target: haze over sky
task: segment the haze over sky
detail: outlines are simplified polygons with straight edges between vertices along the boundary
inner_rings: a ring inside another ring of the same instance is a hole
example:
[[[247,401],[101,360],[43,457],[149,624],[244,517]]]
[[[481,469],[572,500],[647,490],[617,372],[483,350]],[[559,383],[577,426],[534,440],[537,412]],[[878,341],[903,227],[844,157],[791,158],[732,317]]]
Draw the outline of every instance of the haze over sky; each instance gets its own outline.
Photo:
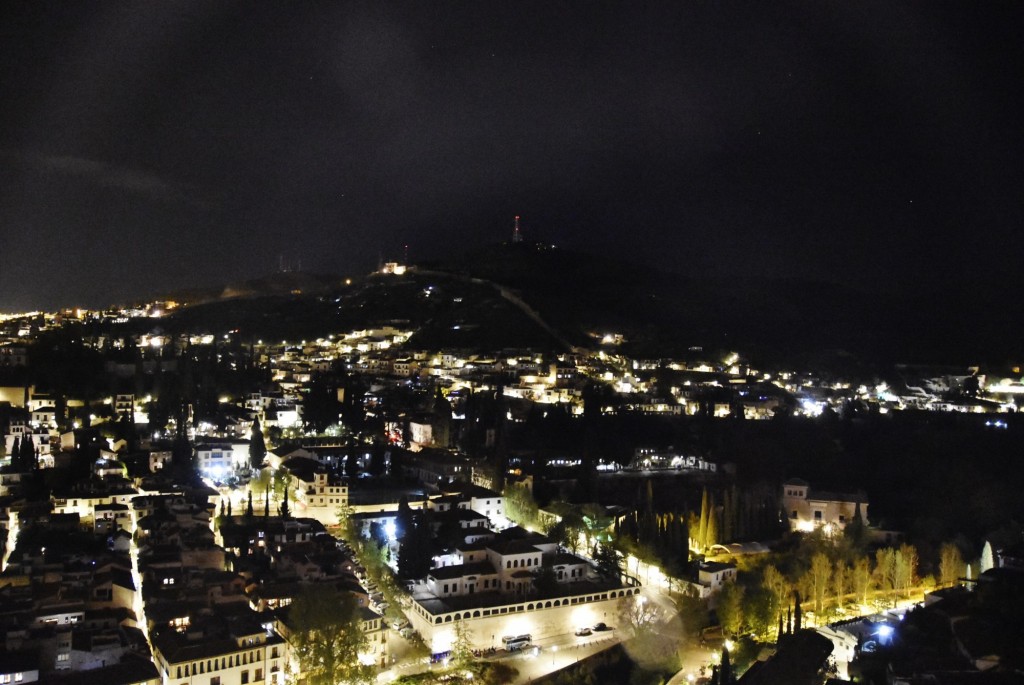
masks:
[[[413,261],[508,238],[518,213],[526,236],[686,273],[798,277],[848,284],[874,291],[929,292],[979,288],[1011,295],[1020,289],[1024,174],[1021,122],[1024,4],[900,2],[608,3],[492,2],[251,3],[247,2],[47,3],[5,2],[0,17],[0,310],[116,302],[170,289],[260,276],[277,268],[281,254],[309,270],[361,274],[408,245]]]

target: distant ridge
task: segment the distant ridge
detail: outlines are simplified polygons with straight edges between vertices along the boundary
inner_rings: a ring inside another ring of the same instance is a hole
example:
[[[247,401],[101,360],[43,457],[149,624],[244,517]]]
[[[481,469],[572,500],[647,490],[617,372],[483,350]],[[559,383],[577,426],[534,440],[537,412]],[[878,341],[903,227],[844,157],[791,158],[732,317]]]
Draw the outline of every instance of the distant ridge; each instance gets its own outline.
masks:
[[[865,283],[863,288],[802,278],[692,276],[672,271],[673,255],[667,254],[657,263],[644,265],[557,248],[546,243],[499,243],[433,263],[430,267],[494,281],[514,290],[567,338],[583,345],[593,345],[592,333],[621,332],[627,341],[622,350],[632,355],[651,357],[679,354],[693,346],[743,352],[779,363],[800,365],[823,358],[872,361],[887,364],[898,362],[1020,364],[1024,359],[1024,299],[1015,303],[998,319],[980,319],[974,312],[992,310],[983,304],[1000,293],[982,282],[976,288],[916,295],[889,292],[885,283]]]
[[[182,304],[197,304],[235,298],[260,297],[279,295],[322,294],[330,291],[343,283],[339,276],[296,271],[274,273],[265,276],[224,285],[176,290],[152,299],[161,300],[173,300]]]
[[[671,254],[658,265],[637,264],[526,241],[492,245],[464,254],[414,265],[406,275],[376,274],[348,282],[335,276],[286,271],[219,287],[179,290],[164,297],[189,305],[160,321],[167,330],[241,331],[259,337],[308,339],[395,321],[416,332],[411,344],[424,347],[485,347],[492,350],[513,347],[597,349],[606,333],[622,335],[622,345],[606,348],[638,358],[680,357],[698,347],[705,356],[729,350],[744,353],[757,365],[771,364],[799,368],[825,361],[831,366],[909,362],[963,364],[1019,364],[1024,358],[1020,321],[1024,321],[1024,303],[999,320],[980,320],[971,311],[986,292],[931,293],[928,297],[892,296],[875,284],[875,291],[805,279],[696,277],[671,271]]]

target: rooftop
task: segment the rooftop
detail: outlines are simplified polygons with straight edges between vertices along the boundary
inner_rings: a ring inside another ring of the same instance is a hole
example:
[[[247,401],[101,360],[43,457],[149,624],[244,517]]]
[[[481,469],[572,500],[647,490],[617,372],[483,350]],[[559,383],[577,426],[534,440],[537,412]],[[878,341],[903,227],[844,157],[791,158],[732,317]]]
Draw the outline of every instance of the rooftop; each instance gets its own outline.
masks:
[[[448,580],[473,575],[492,575],[497,573],[494,567],[489,561],[482,561],[470,563],[439,567],[430,570],[429,575],[437,580]]]

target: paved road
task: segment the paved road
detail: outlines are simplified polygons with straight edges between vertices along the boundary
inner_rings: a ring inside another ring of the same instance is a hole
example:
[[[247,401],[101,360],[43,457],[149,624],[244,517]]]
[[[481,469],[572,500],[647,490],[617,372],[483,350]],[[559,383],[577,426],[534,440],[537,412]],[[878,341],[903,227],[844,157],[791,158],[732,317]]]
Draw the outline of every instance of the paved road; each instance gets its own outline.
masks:
[[[493,656],[484,659],[504,662],[520,672],[514,683],[526,683],[611,647],[619,642],[620,638],[615,630],[593,633],[589,636],[578,637],[571,633],[541,640],[534,644],[539,650],[529,649],[511,653],[500,650]],[[378,674],[378,682],[388,683],[397,676],[444,669],[444,665],[433,665],[418,661],[406,660]]]
[[[561,669],[592,655],[610,648],[619,643],[620,639],[617,631],[611,631],[595,633],[590,636],[578,637],[571,634],[539,642],[540,654],[534,655],[528,652],[519,656],[509,657],[507,662],[520,671],[514,683],[528,683],[537,678]]]

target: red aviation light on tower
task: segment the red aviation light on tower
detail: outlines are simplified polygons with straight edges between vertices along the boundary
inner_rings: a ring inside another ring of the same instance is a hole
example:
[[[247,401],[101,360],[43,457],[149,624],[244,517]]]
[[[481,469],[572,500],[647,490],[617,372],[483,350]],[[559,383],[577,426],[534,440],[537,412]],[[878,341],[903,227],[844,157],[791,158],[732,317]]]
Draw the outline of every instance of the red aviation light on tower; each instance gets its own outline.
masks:
[[[513,243],[518,243],[522,241],[522,236],[520,230],[520,215],[515,215],[514,230],[512,240]]]

